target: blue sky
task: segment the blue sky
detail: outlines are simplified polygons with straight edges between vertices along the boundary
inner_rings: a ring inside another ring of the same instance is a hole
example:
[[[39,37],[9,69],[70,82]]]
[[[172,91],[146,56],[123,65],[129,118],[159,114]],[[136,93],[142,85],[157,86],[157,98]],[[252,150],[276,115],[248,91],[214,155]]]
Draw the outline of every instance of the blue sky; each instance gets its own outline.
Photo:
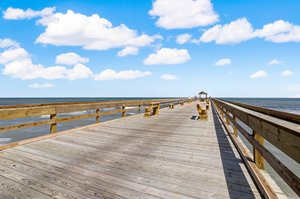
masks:
[[[191,96],[202,90],[206,90],[211,96],[222,97],[300,97],[300,1],[262,0],[196,0],[105,0],[101,1],[81,0],[72,1],[0,0],[0,72],[0,97],[122,97]]]

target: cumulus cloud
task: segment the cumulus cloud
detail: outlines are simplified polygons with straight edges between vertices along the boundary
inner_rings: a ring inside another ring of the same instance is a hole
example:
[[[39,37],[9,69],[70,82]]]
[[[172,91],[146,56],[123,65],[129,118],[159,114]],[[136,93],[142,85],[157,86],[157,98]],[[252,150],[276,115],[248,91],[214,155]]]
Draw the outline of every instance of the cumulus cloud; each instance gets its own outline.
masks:
[[[79,55],[73,52],[68,52],[70,53],[59,54],[61,55],[56,56],[56,61],[55,59],[56,64],[71,65],[75,65],[79,63],[85,63],[89,61],[89,59],[87,58],[82,57]]]
[[[292,23],[281,20],[280,20],[264,25],[262,29],[260,29],[255,32],[258,37],[266,38],[265,39],[265,40],[277,43],[290,42],[300,42],[300,26],[292,24]]]
[[[63,79],[61,78],[72,80],[87,78],[91,76],[93,72],[89,68],[82,64],[77,64],[72,68],[68,68],[61,66],[54,66],[46,67],[40,64],[33,64],[29,54],[24,48],[18,47],[11,47],[6,49],[0,53],[0,64],[3,64],[4,66],[2,73],[3,75],[7,75],[15,78],[24,80],[35,79],[39,78],[51,80],[52,79]]]
[[[97,80],[126,80],[139,78],[148,76],[152,75],[152,73],[148,71],[142,72],[144,71],[132,70],[120,71],[118,72],[114,70],[110,69],[106,69],[99,74],[95,75],[94,79]]]
[[[42,84],[38,83],[34,83],[29,85],[28,87],[31,88],[50,88],[54,87],[54,84],[49,83],[45,82],[47,83],[40,83]]]
[[[10,39],[6,38],[2,39],[0,39],[0,48],[14,47],[18,47],[20,45],[18,43]]]
[[[139,51],[140,50],[136,47],[129,47],[131,46],[127,47],[118,52],[117,54],[119,57],[123,57],[129,55],[137,55]]]
[[[179,35],[178,35],[176,39],[176,41],[178,44],[182,44],[186,43],[190,41],[192,37],[193,36],[187,33]]]
[[[272,59],[274,60],[270,60],[267,64],[268,65],[276,65],[281,64],[284,62],[277,59]]]
[[[240,43],[240,42],[248,40],[254,37],[252,24],[250,24],[246,18],[240,18],[228,24],[222,25],[216,25],[204,32],[200,38],[201,39],[195,40],[193,42],[197,43],[201,42],[206,43],[214,41],[218,44],[233,44]]]
[[[38,17],[46,17],[52,15],[55,11],[55,7],[48,7],[41,10],[35,11],[31,9],[23,10],[22,9],[9,7],[7,10],[3,12],[3,18],[6,19],[11,20],[15,20],[30,19]]]
[[[139,35],[136,31],[129,28],[126,25],[122,24],[118,26],[113,26],[111,22],[104,18],[102,18],[97,14],[95,14],[88,16],[68,10],[67,13],[55,13],[50,17],[39,23],[46,27],[45,32],[40,35],[36,40],[36,43],[49,44],[57,46],[79,46],[85,49],[92,50],[106,50],[115,48],[136,47],[148,46],[158,39],[163,38],[158,35],[151,36],[144,34]]]
[[[267,73],[265,71],[261,70],[259,71],[258,71],[254,73],[251,75],[250,74],[250,78],[254,79],[258,78],[262,78],[267,76]]]
[[[294,73],[295,72],[288,70],[286,70],[281,73],[282,76],[287,76],[285,77],[293,75]]]
[[[156,25],[163,28],[168,29],[177,29],[192,28],[196,27],[209,25],[214,23],[218,21],[218,15],[214,12],[212,4],[210,0],[176,0],[176,3],[174,3],[174,0],[155,0],[152,5],[152,9],[148,12],[152,16],[158,17],[158,20],[156,21]]]
[[[155,53],[151,54],[145,59],[143,61],[144,64],[147,65],[166,64],[179,64],[184,63],[190,60],[190,56],[187,50],[185,49],[179,49],[163,48],[161,49]]]
[[[165,74],[161,76],[161,79],[166,80],[176,80],[177,78],[177,76],[175,75],[169,74]]]
[[[215,62],[215,65],[218,66],[228,65],[231,64],[231,59],[226,58],[222,58],[224,59],[221,59]]]
[[[218,24],[207,30],[203,33],[199,39],[192,40],[193,43],[203,43],[214,42],[218,44],[235,44],[255,38],[262,38],[268,41],[277,43],[290,42],[300,42],[300,26],[292,24],[292,23],[281,20],[276,21],[265,25],[260,29],[253,29],[252,24],[244,17],[231,22],[231,23],[222,25]]]

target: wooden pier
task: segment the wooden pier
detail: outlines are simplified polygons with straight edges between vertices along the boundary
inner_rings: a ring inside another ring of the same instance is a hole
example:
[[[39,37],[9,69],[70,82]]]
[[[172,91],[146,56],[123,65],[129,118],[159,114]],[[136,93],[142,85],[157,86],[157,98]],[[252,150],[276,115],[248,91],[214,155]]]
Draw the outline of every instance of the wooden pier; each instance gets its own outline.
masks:
[[[226,104],[215,104],[219,101],[214,101],[208,111],[208,119],[198,120],[197,103],[186,100],[169,100],[161,101],[160,106],[165,108],[148,113],[159,102],[131,102],[126,104],[119,102],[113,105],[119,107],[123,118],[56,133],[56,123],[64,121],[56,116],[58,110],[72,110],[55,104],[55,111],[48,105],[22,107],[24,112],[12,112],[21,107],[7,107],[0,111],[0,118],[13,118],[18,113],[20,117],[30,114],[48,114],[50,109],[52,116],[49,121],[43,121],[51,126],[50,130],[51,134],[5,145],[0,147],[0,198],[116,198],[221,198],[257,198],[266,197],[275,198],[281,195],[274,192],[274,196],[266,194],[251,169],[244,155],[236,147],[220,114]],[[99,122],[99,116],[106,114],[99,110],[104,104],[78,105],[77,110],[81,105],[85,109],[95,109],[95,113],[89,114],[89,117],[96,117],[96,121]],[[125,106],[134,105],[136,110],[143,108],[148,111],[146,117],[142,114],[126,117]],[[24,128],[37,123],[25,124],[27,125],[2,127],[2,131],[9,129]],[[78,116],[73,116],[73,120],[81,118]],[[167,108],[176,105],[174,109]],[[39,111],[33,111],[36,107]]]

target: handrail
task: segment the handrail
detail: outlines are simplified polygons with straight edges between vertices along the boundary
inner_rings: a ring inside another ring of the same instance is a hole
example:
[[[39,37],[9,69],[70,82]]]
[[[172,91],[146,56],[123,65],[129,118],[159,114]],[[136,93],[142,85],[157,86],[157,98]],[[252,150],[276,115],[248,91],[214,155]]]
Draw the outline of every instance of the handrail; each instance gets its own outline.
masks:
[[[146,106],[157,106],[154,104],[160,104],[156,107],[163,108],[171,104],[181,104],[189,101],[189,99],[183,98],[176,98],[174,99],[162,99],[140,100],[125,100],[115,101],[93,102],[86,102],[78,103],[80,102],[70,103],[34,104],[28,104],[12,106],[5,106],[0,107],[0,120],[8,120],[24,118],[35,117],[49,115],[49,119],[44,120],[40,120],[27,123],[14,124],[12,125],[0,126],[0,133],[19,129],[35,127],[43,125],[50,125],[50,133],[57,133],[57,123],[68,122],[83,119],[94,117],[96,123],[100,122],[100,117],[106,115],[121,113],[122,118],[126,116],[126,112],[136,110],[140,113],[142,108]],[[66,113],[77,112],[80,111],[92,111],[85,114],[77,115],[76,116],[62,117],[58,114]],[[102,108],[114,108],[113,110],[103,111]],[[0,148],[6,148],[4,144]]]
[[[230,101],[226,100],[222,100],[222,101],[231,103],[232,104],[245,108],[262,113],[281,119],[299,124],[300,124],[300,115],[298,114],[291,113],[277,110],[267,108],[263,107],[254,106],[249,104],[245,104],[243,103]]]
[[[261,173],[256,172],[265,167],[264,160],[268,162],[270,165],[298,196],[300,196],[300,178],[289,169],[264,146],[264,140],[266,140],[298,163],[300,163],[300,127],[298,124],[271,116],[267,114],[263,114],[262,111],[253,111],[259,109],[252,106],[247,109],[246,106],[239,106],[235,103],[230,102],[217,99],[212,99],[213,104],[219,114],[221,119],[229,133],[229,134],[241,151],[243,151],[243,149],[238,143],[236,139],[240,132],[253,147],[253,151],[252,162],[255,164],[249,164],[250,171],[252,168],[252,174],[256,175],[256,178],[260,178],[261,186],[263,188],[272,188],[269,186],[263,186],[264,180]],[[237,119],[241,121],[253,130],[251,135],[237,122]],[[265,195],[266,198],[272,198],[273,193],[266,190]]]

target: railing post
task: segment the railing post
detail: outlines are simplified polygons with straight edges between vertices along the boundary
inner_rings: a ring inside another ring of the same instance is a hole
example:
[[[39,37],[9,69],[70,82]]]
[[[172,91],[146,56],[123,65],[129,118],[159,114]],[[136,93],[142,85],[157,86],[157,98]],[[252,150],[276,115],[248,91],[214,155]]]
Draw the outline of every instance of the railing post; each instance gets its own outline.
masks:
[[[99,123],[100,121],[100,115],[97,115],[96,118],[96,123]],[[100,113],[100,109],[96,109],[96,113]]]
[[[230,112],[226,111],[226,124],[229,125],[230,125],[229,113]]]
[[[122,111],[123,109],[122,113],[122,117],[125,117],[126,115],[126,111],[125,110],[126,106],[122,106]]]
[[[50,114],[50,121],[51,119],[54,123],[53,122],[50,126],[50,133],[56,133],[57,131],[57,122],[56,124],[57,115],[55,112],[54,114]]]
[[[234,136],[237,137],[238,137],[238,130],[236,126],[236,125],[233,124],[233,128]],[[236,123],[237,121],[237,120],[236,116],[233,116],[233,119]]]
[[[253,147],[253,151],[254,161],[257,166],[259,169],[263,169],[265,168],[264,159],[262,155],[254,148],[256,147]],[[253,136],[256,141],[260,143],[259,144],[263,145],[264,143],[264,138],[259,134],[254,131],[253,132]]]

